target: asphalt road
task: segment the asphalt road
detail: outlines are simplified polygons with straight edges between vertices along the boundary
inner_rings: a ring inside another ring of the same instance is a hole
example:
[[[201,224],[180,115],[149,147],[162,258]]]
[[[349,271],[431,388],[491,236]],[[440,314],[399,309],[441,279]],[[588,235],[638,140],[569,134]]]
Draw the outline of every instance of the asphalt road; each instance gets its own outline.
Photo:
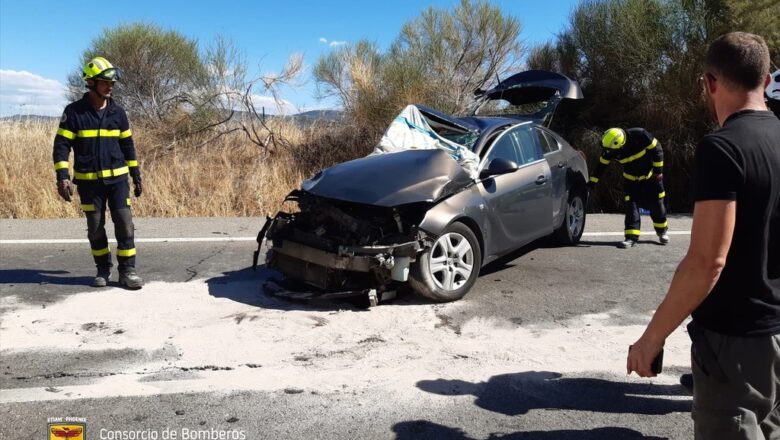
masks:
[[[139,272],[148,283],[142,291],[126,291],[115,284],[102,290],[86,287],[94,274],[83,220],[28,221],[0,220],[0,439],[45,439],[49,417],[85,417],[88,438],[267,439],[305,438],[480,439],[598,439],[692,438],[691,398],[676,381],[689,368],[688,339],[682,327],[667,340],[664,374],[651,380],[625,376],[625,349],[638,337],[661,298],[689,242],[690,217],[671,217],[672,243],[660,247],[650,231],[635,249],[620,250],[622,215],[590,215],[582,244],[567,249],[536,242],[483,269],[476,286],[461,302],[434,305],[407,293],[367,311],[346,302],[292,303],[265,295],[260,286],[270,271],[250,269],[255,236],[263,219],[136,219]]]

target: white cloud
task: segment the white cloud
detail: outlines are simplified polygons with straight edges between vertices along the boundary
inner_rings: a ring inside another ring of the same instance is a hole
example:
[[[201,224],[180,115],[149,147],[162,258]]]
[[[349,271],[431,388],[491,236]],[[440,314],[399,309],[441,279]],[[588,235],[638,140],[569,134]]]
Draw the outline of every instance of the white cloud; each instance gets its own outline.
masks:
[[[8,116],[16,114],[28,114],[50,116],[60,116],[67,102],[65,97],[66,87],[55,80],[47,79],[35,74],[25,71],[4,70],[0,69],[0,116]],[[267,114],[291,114],[296,112],[295,104],[283,99],[278,106],[272,97],[253,94],[252,100],[258,112],[264,107]],[[238,110],[243,109],[236,103],[234,107]]]
[[[347,44],[347,42],[345,41],[330,41],[327,39],[323,37],[322,37],[318,39],[320,43],[326,44],[331,47],[335,47]]]
[[[59,116],[67,103],[65,96],[66,86],[55,80],[44,78],[38,75],[25,71],[4,70],[0,69],[0,116],[6,116],[16,114],[30,114],[52,116]]]
[[[278,106],[272,96],[268,96],[252,93],[251,99],[259,115],[262,111],[262,108],[265,107],[265,112],[270,115],[279,114],[291,114],[296,112],[296,106],[291,102],[281,98]],[[246,110],[240,99],[244,96],[245,90],[238,90],[227,88],[222,89],[223,94],[221,97],[222,105],[226,108],[238,111],[244,111]]]
[[[259,115],[263,106],[265,108],[266,114],[292,114],[296,112],[295,106],[290,102],[285,100],[281,100],[279,107],[272,97],[253,94],[252,97],[252,101]]]

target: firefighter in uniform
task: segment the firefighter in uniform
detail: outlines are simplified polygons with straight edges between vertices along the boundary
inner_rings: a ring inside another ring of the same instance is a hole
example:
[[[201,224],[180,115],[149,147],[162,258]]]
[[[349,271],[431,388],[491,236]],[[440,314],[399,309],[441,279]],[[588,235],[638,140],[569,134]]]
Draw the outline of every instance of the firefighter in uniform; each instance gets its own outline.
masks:
[[[654,227],[660,243],[664,245],[670,241],[667,234],[668,226],[664,204],[665,194],[663,183],[663,153],[661,145],[649,132],[642,128],[632,128],[625,130],[618,128],[609,128],[602,137],[602,154],[589,182],[590,188],[594,187],[611,161],[616,160],[623,165],[623,178],[625,197],[625,240],[619,244],[621,248],[633,247],[638,241],[640,234],[640,207],[649,207]]]
[[[74,151],[74,167],[73,182],[77,187],[82,210],[87,218],[88,236],[97,271],[92,287],[105,287],[109,282],[112,264],[111,251],[105,229],[106,208],[110,209],[115,228],[117,244],[116,250],[120,284],[131,289],[140,289],[144,283],[135,270],[136,249],[134,243],[134,226],[132,220],[128,176],[133,178],[135,196],[140,197],[143,187],[131,131],[126,113],[111,97],[114,82],[119,79],[119,71],[104,57],[95,57],[84,66],[83,75],[88,91],[81,99],[68,105],[63,112],[53,145],[53,160],[57,178],[58,193],[65,201],[70,201],[73,194],[69,166],[70,150]]]

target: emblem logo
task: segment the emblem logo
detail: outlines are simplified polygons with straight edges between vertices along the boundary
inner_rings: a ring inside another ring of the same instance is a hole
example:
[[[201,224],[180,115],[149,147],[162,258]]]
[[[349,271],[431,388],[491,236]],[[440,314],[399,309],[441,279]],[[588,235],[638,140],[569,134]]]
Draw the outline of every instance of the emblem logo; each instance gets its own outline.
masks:
[[[54,423],[48,425],[49,440],[85,440],[85,424],[79,423]]]

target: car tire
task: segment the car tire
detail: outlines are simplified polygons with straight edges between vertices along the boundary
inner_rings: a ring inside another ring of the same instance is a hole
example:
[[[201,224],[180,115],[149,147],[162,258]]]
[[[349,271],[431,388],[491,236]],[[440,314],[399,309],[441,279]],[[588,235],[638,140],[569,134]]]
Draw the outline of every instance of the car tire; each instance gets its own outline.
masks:
[[[555,230],[553,234],[555,239],[559,244],[567,246],[576,245],[580,240],[584,231],[586,218],[584,191],[579,190],[576,188],[571,188],[567,200],[566,210],[563,221],[559,228]]]
[[[436,241],[432,247],[419,254],[416,262],[412,267],[410,272],[409,283],[413,290],[424,297],[437,302],[448,302],[460,299],[469,291],[476,281],[481,267],[482,258],[479,243],[473,231],[463,223],[456,222],[448,226]]]

